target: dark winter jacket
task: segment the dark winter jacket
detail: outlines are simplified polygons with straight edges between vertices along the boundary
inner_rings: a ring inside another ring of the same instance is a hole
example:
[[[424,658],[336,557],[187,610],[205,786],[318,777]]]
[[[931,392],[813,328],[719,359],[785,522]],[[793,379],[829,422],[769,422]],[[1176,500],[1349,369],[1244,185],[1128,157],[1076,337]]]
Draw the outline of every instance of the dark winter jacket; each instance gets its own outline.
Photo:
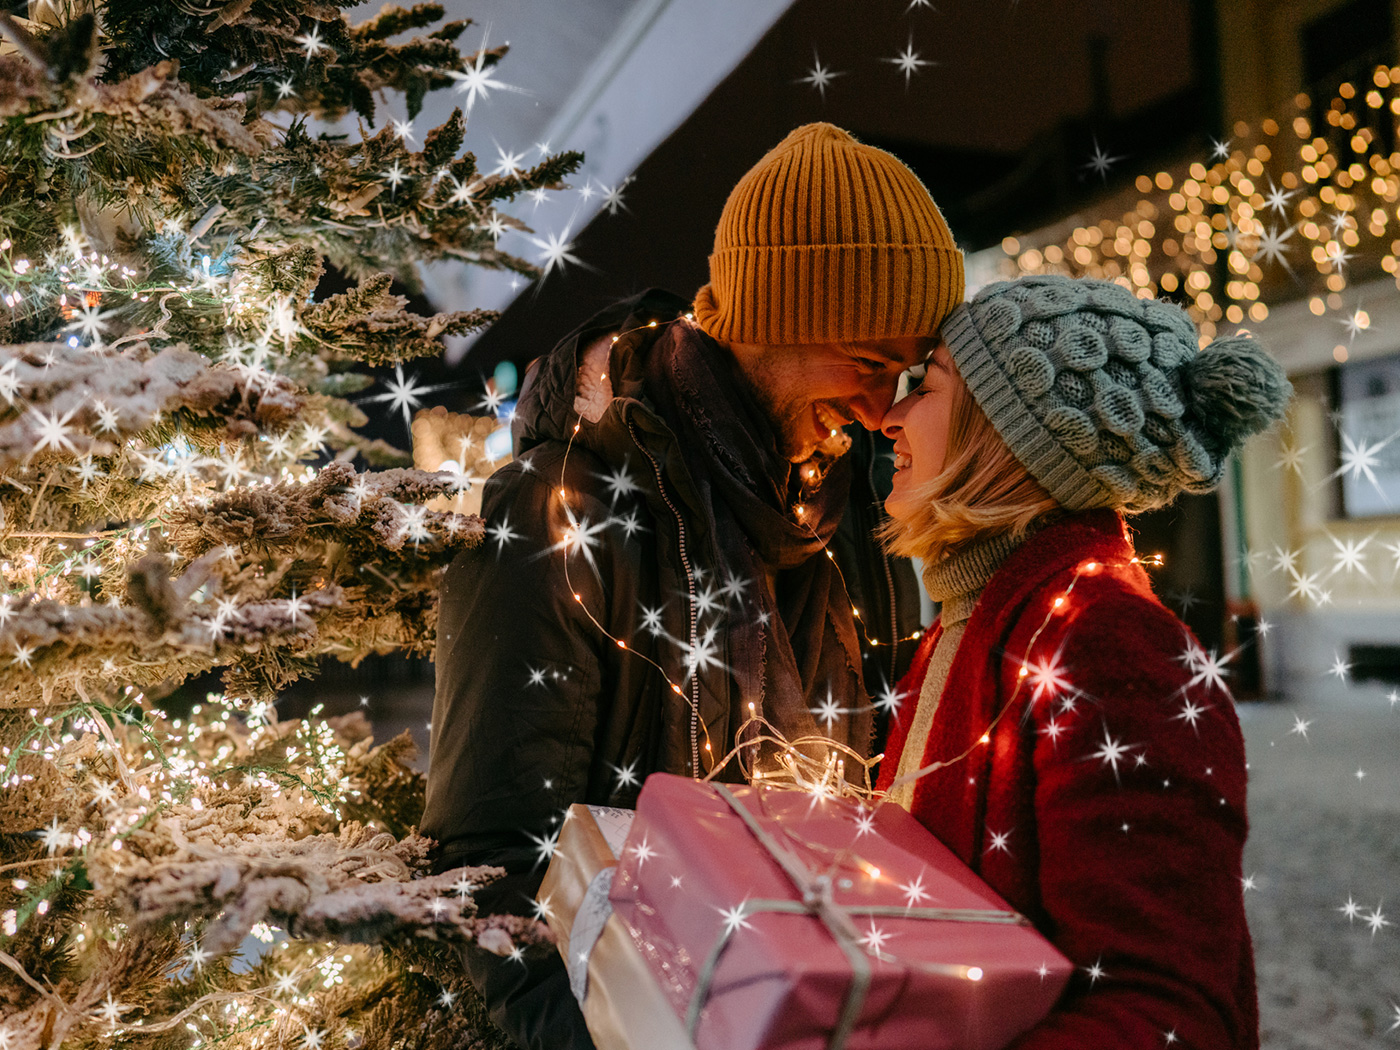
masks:
[[[953,660],[928,739],[920,742],[923,767],[970,751],[970,755],[917,781],[910,808],[915,816],[1055,944],[1077,966],[1075,977],[1053,1013],[1008,1050],[1124,1050],[1171,1046],[1201,1050],[1256,1050],[1259,1044],[1255,974],[1243,900],[1242,852],[1246,837],[1246,765],[1241,731],[1220,671],[1183,624],[1155,598],[1119,518],[1109,510],[1072,515],[1037,532],[1002,565],[981,594]],[[940,631],[930,631],[899,691],[916,699]],[[909,716],[893,726],[880,786],[887,787],[900,763]]]
[[[538,363],[523,389],[514,425],[516,459],[487,481],[483,506],[489,539],[451,565],[441,592],[431,761],[423,832],[439,841],[439,867],[484,863],[507,868],[508,878],[477,895],[484,911],[528,912],[563,811],[573,802],[629,807],[650,772],[701,773],[733,743],[737,714],[763,689],[737,680],[742,659],[736,631],[753,628],[754,589],[768,582],[736,578],[721,553],[734,538],[715,534],[723,491],[697,479],[696,451],[678,440],[678,421],[666,419],[639,379],[660,336],[646,325],[675,319],[688,305],[675,296],[653,290],[598,315]],[[860,430],[841,470],[850,482],[849,512],[830,544],[842,571],[811,621],[845,620],[855,652],[865,652],[865,688],[876,695],[902,672],[914,645],[890,646],[918,629],[917,585],[907,563],[885,558],[872,538],[891,465]],[[525,1047],[590,1046],[556,953],[512,963],[472,950],[465,959],[498,1024]],[[632,332],[613,356],[617,397],[597,424],[582,423],[574,407],[581,353],[608,332]],[[867,712],[861,715],[859,749],[875,744]],[[805,682],[812,706],[825,696],[824,684]],[[865,626],[851,625],[851,606],[859,608]],[[794,637],[800,665],[804,640]]]

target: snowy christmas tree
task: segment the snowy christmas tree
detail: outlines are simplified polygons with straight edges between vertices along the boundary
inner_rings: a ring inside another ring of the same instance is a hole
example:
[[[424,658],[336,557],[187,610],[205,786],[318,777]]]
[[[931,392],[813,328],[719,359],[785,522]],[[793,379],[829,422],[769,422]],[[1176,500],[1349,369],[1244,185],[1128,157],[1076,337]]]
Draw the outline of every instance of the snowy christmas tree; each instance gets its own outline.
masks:
[[[553,155],[528,171],[484,175],[464,146],[462,111],[416,141],[407,121],[367,133],[387,92],[402,93],[411,121],[428,90],[458,87],[469,113],[505,48],[464,55],[457,44],[470,23],[446,23],[439,4],[392,8],[352,26],[332,2],[236,0],[215,4],[33,0],[26,19],[0,15],[0,585],[0,1050],[61,1046],[493,1046],[490,1024],[465,1003],[454,946],[473,940],[506,955],[543,936],[530,921],[477,915],[470,892],[489,872],[428,873],[428,842],[413,832],[423,801],[406,736],[374,747],[361,719],[278,722],[273,704],[280,690],[328,657],[354,662],[371,654],[431,649],[438,575],[456,551],[482,541],[480,519],[436,508],[475,476],[466,441],[450,474],[413,470],[408,453],[358,433],[370,402],[407,415],[419,396],[400,369],[384,394],[366,370],[440,352],[440,336],[473,332],[493,319],[485,310],[418,316],[391,284],[414,288],[418,263],[451,259],[533,275],[531,265],[496,249],[501,231],[521,224],[496,208],[524,191],[558,188],[582,157]],[[221,668],[223,689],[189,711],[165,713],[160,702],[185,680]],[[356,285],[339,294],[317,295],[327,262]],[[357,117],[360,135],[320,131]]]

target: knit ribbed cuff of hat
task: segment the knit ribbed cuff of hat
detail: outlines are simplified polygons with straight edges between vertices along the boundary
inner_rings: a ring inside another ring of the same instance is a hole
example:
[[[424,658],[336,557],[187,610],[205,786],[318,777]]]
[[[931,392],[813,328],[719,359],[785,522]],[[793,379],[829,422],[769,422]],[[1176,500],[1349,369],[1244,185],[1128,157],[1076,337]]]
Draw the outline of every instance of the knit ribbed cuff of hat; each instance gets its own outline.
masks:
[[[1112,498],[1099,482],[1089,474],[1036,417],[979,333],[968,306],[964,304],[955,309],[943,325],[941,332],[961,376],[984,414],[1015,457],[1061,506],[1071,511],[1112,505]]]
[[[712,281],[696,295],[696,321],[718,342],[787,345],[929,336],[961,301],[963,293],[962,260],[957,248],[929,243],[738,246],[716,251],[710,258]],[[718,293],[727,288],[727,299]]]

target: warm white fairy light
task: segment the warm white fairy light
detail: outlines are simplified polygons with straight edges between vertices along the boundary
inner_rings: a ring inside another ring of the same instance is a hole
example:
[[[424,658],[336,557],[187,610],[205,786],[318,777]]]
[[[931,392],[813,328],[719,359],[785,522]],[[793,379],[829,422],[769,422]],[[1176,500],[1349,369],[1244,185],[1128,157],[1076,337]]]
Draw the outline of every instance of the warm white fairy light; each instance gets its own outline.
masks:
[[[1261,121],[1256,129],[1237,123],[1233,140],[1214,143],[1209,166],[1197,161],[1181,171],[1139,175],[1135,187],[1143,196],[1129,212],[1076,228],[1060,243],[1023,244],[1020,237],[1007,237],[1002,246],[1018,272],[1062,271],[1118,281],[1141,295],[1183,295],[1206,341],[1222,326],[1259,322],[1268,317],[1266,287],[1295,272],[1299,251],[1305,252],[1323,294],[1314,299],[1314,312],[1341,310],[1347,270],[1363,259],[1400,279],[1390,223],[1400,219],[1393,206],[1400,193],[1400,153],[1382,154],[1371,130],[1357,115],[1383,107],[1400,78],[1400,68],[1376,67],[1364,102],[1354,84],[1342,84],[1323,118],[1335,131],[1313,127],[1310,97],[1298,95],[1291,119]],[[1212,287],[1208,270],[1223,259],[1227,273],[1222,287]],[[1340,145],[1358,158],[1344,165],[1335,152]]]

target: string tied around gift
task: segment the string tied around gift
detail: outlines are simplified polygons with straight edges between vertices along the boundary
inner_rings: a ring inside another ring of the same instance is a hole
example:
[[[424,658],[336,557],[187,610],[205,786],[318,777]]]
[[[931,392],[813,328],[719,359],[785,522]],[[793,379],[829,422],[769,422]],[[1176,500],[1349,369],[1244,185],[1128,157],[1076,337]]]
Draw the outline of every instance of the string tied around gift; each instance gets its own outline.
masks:
[[[1012,911],[985,909],[914,908],[885,905],[849,906],[836,903],[833,894],[835,882],[830,871],[813,872],[793,851],[779,841],[725,785],[716,782],[711,786],[738,816],[796,888],[799,900],[752,899],[740,905],[737,914],[740,918],[761,912],[809,915],[821,921],[851,965],[852,983],[828,1042],[828,1050],[843,1050],[856,1026],[870,987],[873,970],[854,922],[854,916],[915,918],[942,921],[1030,925],[1024,917]],[[708,999],[721,958],[739,924],[730,922],[724,928],[701,968],[685,1020],[689,1037],[694,1042],[703,1006]],[[956,977],[968,976],[966,966],[920,962],[910,963],[927,972]],[[876,950],[877,959],[894,960],[893,956]]]

